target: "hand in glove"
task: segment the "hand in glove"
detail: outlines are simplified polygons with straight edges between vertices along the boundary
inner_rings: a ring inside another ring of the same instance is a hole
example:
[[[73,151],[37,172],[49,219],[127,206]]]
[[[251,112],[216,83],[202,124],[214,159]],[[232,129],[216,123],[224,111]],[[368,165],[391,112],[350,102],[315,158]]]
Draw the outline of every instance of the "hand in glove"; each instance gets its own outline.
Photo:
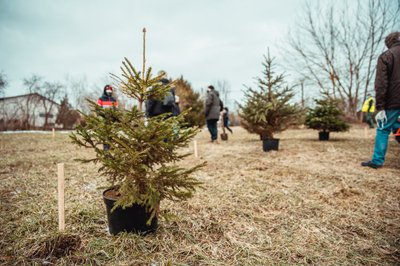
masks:
[[[375,117],[375,119],[377,123],[378,127],[383,128],[385,123],[387,122],[387,118],[385,110],[381,110],[383,111],[379,111]],[[380,127],[379,123],[380,121],[381,125]]]

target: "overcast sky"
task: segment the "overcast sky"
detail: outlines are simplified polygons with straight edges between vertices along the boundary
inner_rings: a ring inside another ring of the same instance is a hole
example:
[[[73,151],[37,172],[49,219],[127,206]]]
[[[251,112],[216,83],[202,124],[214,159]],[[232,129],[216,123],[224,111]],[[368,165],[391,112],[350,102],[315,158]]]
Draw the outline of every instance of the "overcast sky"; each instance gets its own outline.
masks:
[[[50,81],[64,81],[67,75],[73,78],[87,77],[89,85],[101,87],[109,72],[120,74],[119,67],[124,57],[128,57],[136,67],[142,68],[142,28],[147,27],[147,62],[156,72],[161,69],[167,71],[170,77],[176,78],[182,75],[193,84],[194,89],[199,90],[218,80],[228,80],[232,91],[231,100],[240,100],[244,84],[251,85],[254,77],[260,74],[262,57],[270,46],[271,53],[278,56],[286,34],[301,12],[304,0],[209,0],[189,1],[181,0],[163,1],[147,0],[139,1],[67,0],[63,1],[43,0],[0,0],[0,68],[8,77],[9,85],[6,91],[7,96],[22,94],[26,91],[22,84],[22,79],[35,73]]]

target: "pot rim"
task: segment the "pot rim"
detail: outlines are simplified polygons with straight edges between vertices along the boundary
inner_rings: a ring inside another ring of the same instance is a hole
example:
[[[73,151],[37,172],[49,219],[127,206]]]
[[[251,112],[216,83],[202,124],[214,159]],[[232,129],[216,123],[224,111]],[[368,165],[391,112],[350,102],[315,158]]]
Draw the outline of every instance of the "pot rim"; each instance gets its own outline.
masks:
[[[112,201],[116,201],[116,199],[112,198],[106,196],[105,193],[111,190],[115,190],[117,188],[115,187],[111,187],[103,191],[102,195],[104,199],[106,199]]]

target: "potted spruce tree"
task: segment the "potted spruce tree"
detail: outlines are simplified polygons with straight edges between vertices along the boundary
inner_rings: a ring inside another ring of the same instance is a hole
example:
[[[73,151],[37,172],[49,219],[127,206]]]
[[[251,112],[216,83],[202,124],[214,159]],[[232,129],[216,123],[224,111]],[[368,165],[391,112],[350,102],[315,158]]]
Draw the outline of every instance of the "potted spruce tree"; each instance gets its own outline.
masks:
[[[285,130],[290,126],[302,123],[304,111],[300,106],[290,102],[294,96],[293,89],[286,84],[284,78],[284,74],[276,74],[275,69],[274,58],[271,58],[268,51],[268,55],[264,57],[263,65],[264,69],[262,73],[263,77],[256,78],[258,87],[257,91],[248,86],[245,92],[245,102],[243,105],[239,104],[239,115],[241,119],[242,126],[250,133],[258,134],[263,142],[263,151],[279,150],[279,139],[274,139],[274,134]]]
[[[339,101],[328,97],[324,99],[315,99],[315,107],[308,110],[305,120],[305,125],[309,128],[315,129],[319,131],[319,141],[325,141],[329,140],[329,132],[338,132],[347,131],[350,127],[348,123],[343,119],[343,111],[339,107]]]
[[[112,75],[117,80],[119,89],[127,96],[138,101],[138,105],[129,110],[113,109],[103,109],[90,100],[93,113],[84,115],[85,125],[78,126],[76,132],[71,135],[72,141],[80,146],[95,150],[95,157],[81,162],[92,162],[100,164],[99,173],[105,175],[110,183],[108,189],[102,194],[106,205],[110,234],[116,234],[122,231],[135,232],[145,234],[153,231],[157,228],[160,204],[163,199],[176,200],[185,200],[191,196],[200,182],[190,175],[203,165],[197,165],[191,168],[183,168],[174,164],[188,155],[178,152],[179,148],[186,146],[199,130],[197,129],[183,126],[185,112],[176,117],[171,117],[167,114],[150,118],[146,118],[143,110],[145,101],[151,99],[157,99],[161,100],[170,89],[170,84],[163,85],[160,81],[161,76],[152,76],[151,67],[144,72],[138,72],[126,57],[123,63],[121,77]],[[110,150],[103,150],[102,145],[106,143],[110,146]]]

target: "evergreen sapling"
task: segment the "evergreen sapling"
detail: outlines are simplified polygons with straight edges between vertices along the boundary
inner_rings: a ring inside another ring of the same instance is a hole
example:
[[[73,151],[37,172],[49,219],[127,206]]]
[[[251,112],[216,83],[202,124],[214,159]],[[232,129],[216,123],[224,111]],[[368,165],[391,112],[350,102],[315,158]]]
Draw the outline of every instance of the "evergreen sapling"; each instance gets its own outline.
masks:
[[[129,110],[111,109],[103,109],[94,102],[89,101],[93,112],[87,115],[83,114],[86,124],[77,127],[77,131],[71,135],[72,141],[80,146],[93,149],[96,155],[94,158],[80,161],[87,163],[92,162],[100,164],[99,172],[107,177],[110,183],[110,187],[116,191],[117,199],[114,209],[119,206],[124,208],[137,204],[145,207],[147,211],[151,213],[150,223],[152,218],[159,213],[159,204],[163,199],[176,200],[184,200],[190,197],[201,182],[191,175],[203,165],[203,163],[190,168],[179,167],[175,163],[189,155],[178,152],[180,148],[187,146],[189,142],[197,133],[198,129],[184,126],[184,120],[185,112],[176,117],[166,114],[146,119],[143,110],[145,100],[156,99],[161,100],[170,89],[171,84],[164,85],[160,81],[161,76],[152,77],[152,69],[148,68],[146,73],[138,72],[126,57],[121,68],[122,73],[121,77],[112,75],[117,82],[120,89],[126,96],[136,100],[138,105]],[[103,143],[111,145],[109,150],[102,150]]]

